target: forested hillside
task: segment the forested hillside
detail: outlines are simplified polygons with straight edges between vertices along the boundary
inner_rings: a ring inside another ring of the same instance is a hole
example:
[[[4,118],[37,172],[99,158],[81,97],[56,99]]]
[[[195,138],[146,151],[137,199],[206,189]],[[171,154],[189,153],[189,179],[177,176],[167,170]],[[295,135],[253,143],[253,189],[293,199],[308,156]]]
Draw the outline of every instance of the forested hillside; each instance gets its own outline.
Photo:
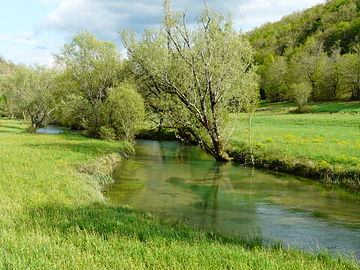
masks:
[[[270,101],[295,100],[300,106],[308,100],[318,101],[344,99],[360,100],[360,15],[360,0],[333,0],[287,16],[275,23],[269,23],[246,34],[254,48],[256,52],[256,60],[259,65],[258,72],[261,76],[261,83],[262,97]]]

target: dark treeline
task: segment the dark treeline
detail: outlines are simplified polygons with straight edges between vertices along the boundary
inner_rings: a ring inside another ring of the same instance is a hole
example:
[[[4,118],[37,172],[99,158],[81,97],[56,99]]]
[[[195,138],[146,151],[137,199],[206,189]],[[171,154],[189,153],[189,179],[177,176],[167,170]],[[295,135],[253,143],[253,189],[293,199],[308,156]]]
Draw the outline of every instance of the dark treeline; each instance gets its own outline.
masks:
[[[324,101],[344,99],[360,100],[360,0],[334,0],[314,7],[301,12],[294,13],[275,23],[269,23],[246,34],[256,52],[255,58],[259,65],[258,72],[261,77],[261,93],[263,98],[273,102],[289,100],[296,100],[300,105],[307,99],[314,101]]]

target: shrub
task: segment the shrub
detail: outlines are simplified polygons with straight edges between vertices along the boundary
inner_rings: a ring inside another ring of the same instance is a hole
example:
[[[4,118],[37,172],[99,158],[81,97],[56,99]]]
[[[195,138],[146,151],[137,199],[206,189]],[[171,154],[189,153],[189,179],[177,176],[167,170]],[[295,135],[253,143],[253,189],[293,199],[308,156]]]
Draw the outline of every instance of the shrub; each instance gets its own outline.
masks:
[[[306,108],[307,103],[312,91],[312,88],[310,84],[303,82],[301,83],[295,83],[291,85],[291,94],[294,101],[298,106],[298,112],[302,113],[307,111],[307,106]]]
[[[101,126],[103,127],[100,127],[99,131],[99,135],[101,139],[108,140],[115,140],[116,136],[114,129],[110,127],[106,126]]]
[[[143,100],[141,96],[135,89],[132,85],[128,84],[123,84],[119,86],[110,90],[110,93],[108,101],[108,107],[110,111],[111,125],[114,129],[116,134],[118,138],[124,139],[128,141],[132,141],[136,133],[139,129],[143,121],[145,111],[144,106]]]

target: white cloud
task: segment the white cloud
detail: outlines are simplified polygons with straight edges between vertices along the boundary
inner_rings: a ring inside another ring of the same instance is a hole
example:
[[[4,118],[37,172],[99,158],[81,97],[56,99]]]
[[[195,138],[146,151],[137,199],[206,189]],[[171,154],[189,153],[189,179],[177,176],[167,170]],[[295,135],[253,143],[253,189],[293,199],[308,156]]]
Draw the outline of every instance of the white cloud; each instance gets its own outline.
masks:
[[[37,40],[34,38],[33,34],[14,34],[4,33],[0,33],[0,40],[9,41],[13,43],[31,45],[35,45],[37,44]]]
[[[83,30],[87,30],[94,33],[100,38],[113,40],[119,38],[119,30],[122,28],[136,28],[133,30],[140,31],[144,28],[148,27],[160,22],[161,18],[161,0],[154,4],[154,1],[140,1],[90,0],[62,0],[58,8],[48,14],[45,24],[43,25],[43,29],[60,31],[72,35],[77,32]]]
[[[35,63],[46,64],[52,64],[52,51],[56,52],[64,41],[68,39],[81,30],[87,30],[95,34],[98,38],[119,43],[120,39],[119,30],[124,29],[129,29],[141,34],[145,28],[157,28],[161,24],[162,16],[162,0],[36,0],[42,4],[58,6],[48,14],[44,22],[39,26],[35,27],[35,33],[17,34],[0,33],[0,40],[14,45],[13,49],[4,50],[3,56],[15,62],[29,64]],[[316,4],[324,2],[324,0],[304,0],[300,1],[280,0],[206,0],[207,4],[211,9],[224,14],[231,13],[236,29],[246,31],[270,21],[274,21],[289,13],[310,7]],[[186,11],[189,24],[194,23],[196,16],[203,7],[205,1],[183,0],[173,0],[170,6],[176,11]],[[123,49],[123,56],[126,57]]]
[[[95,34],[100,38],[115,41],[119,41],[119,33],[120,29],[129,28],[139,33],[146,28],[156,27],[161,23],[162,11],[162,0],[62,0],[58,8],[54,10],[48,15],[43,27],[48,30],[54,30],[62,32],[69,36],[81,30],[87,30]],[[208,0],[207,3],[210,8],[219,12],[226,14],[230,12],[235,23],[237,29],[249,30],[267,22],[280,19],[281,17],[294,11],[300,10],[322,2],[324,0],[304,0],[300,1],[278,0]],[[187,11],[190,23],[196,16],[203,6],[203,1],[184,0],[171,2],[171,6],[176,10]],[[52,1],[50,0],[38,0],[41,1]]]

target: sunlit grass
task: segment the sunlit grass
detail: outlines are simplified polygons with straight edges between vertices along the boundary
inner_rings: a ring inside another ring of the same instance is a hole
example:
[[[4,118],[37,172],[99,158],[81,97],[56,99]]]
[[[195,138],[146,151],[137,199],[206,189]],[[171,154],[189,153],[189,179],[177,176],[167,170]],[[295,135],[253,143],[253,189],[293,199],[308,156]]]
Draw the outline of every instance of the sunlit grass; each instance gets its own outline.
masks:
[[[335,103],[313,104],[309,106],[314,112],[316,108],[325,112],[317,113],[295,114],[291,113],[292,107],[290,103],[270,104],[263,104],[259,112],[255,114],[252,127],[253,138],[252,138],[254,145],[259,152],[276,153],[276,158],[282,158],[295,161],[298,160],[309,161],[309,164],[319,164],[324,166],[338,168],[334,170],[360,172],[360,112],[360,103],[353,102],[347,103],[342,103]],[[237,143],[241,142],[248,143],[249,139],[246,116],[234,116],[237,122],[236,129],[232,138],[232,143]],[[351,107],[351,113],[344,113],[344,111],[349,111]],[[360,183],[360,179],[356,180]]]
[[[121,142],[106,142],[69,134],[53,135],[30,134],[25,131],[27,125],[14,120],[0,120],[0,269],[357,269],[355,263],[343,259],[335,260],[328,255],[313,255],[294,250],[287,250],[279,247],[272,249],[263,249],[257,242],[243,241],[218,234],[198,231],[184,224],[130,208],[111,206],[102,195],[98,184],[79,172],[83,165],[110,153],[124,151],[125,145]]]
[[[356,167],[360,160],[360,115],[318,114],[272,114],[259,113],[254,117],[253,124],[254,142],[260,144],[265,149],[277,149],[295,158],[301,158],[305,157],[314,160],[323,160],[335,165],[340,165],[348,167]],[[239,124],[235,133],[234,140],[248,141],[248,135],[243,132],[246,127],[245,118]]]

